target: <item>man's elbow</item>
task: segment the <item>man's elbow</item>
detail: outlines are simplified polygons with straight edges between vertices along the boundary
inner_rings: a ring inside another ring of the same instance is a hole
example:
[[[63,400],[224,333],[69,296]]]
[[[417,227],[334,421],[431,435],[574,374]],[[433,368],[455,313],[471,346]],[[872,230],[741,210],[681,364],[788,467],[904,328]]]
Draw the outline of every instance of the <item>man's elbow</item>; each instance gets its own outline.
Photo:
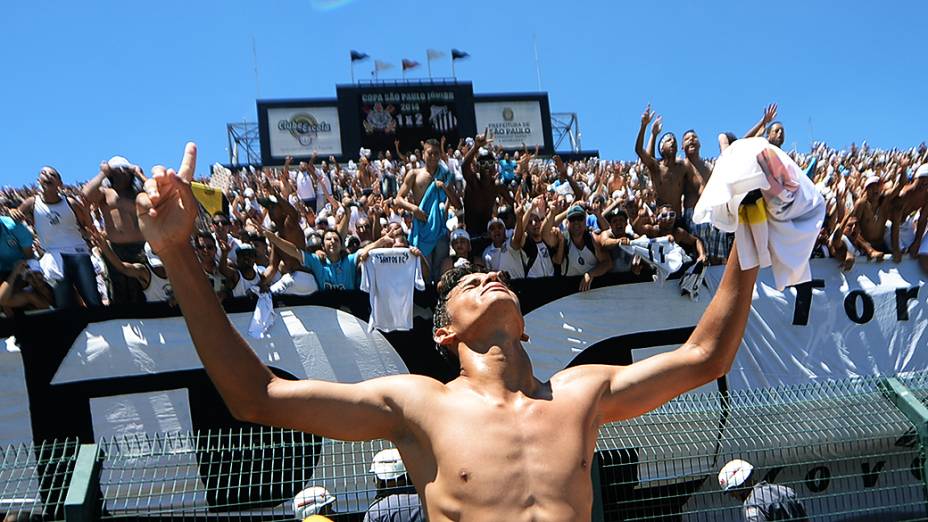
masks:
[[[715,350],[696,345],[690,347],[692,355],[694,366],[698,369],[698,373],[704,382],[703,384],[714,381],[724,376],[730,371],[733,361],[733,357],[727,357],[719,355]]]

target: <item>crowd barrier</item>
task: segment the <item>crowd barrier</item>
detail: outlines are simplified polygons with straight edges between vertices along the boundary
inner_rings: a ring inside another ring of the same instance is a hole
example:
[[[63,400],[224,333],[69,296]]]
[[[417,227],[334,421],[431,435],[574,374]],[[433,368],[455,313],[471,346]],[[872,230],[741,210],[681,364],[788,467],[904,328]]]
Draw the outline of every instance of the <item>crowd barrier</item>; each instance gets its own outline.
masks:
[[[728,459],[741,458],[754,463],[756,477],[793,488],[813,520],[928,520],[928,479],[925,456],[928,439],[928,372],[904,376],[861,379],[772,389],[687,395],[634,420],[610,424],[600,430],[591,477],[594,487],[593,521],[741,520],[740,504],[721,492],[715,476]],[[286,430],[255,427],[204,433],[175,433],[115,438],[90,442],[71,440],[5,447],[0,464],[0,511],[26,513],[37,519],[74,521],[125,518],[144,520],[294,520],[293,496],[307,486],[323,486],[336,497],[334,521],[360,520],[377,493],[369,465],[377,452],[391,446],[387,441],[344,442]]]

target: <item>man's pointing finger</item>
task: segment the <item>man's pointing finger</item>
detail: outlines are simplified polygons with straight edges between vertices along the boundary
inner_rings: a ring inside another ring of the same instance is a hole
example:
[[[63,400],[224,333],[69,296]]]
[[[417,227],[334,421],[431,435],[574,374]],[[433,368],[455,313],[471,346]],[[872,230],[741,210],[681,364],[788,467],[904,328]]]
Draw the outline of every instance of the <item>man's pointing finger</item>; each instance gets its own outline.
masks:
[[[196,165],[197,153],[197,148],[196,144],[192,142],[188,142],[186,145],[182,162],[178,174],[182,179],[188,182],[193,180]]]

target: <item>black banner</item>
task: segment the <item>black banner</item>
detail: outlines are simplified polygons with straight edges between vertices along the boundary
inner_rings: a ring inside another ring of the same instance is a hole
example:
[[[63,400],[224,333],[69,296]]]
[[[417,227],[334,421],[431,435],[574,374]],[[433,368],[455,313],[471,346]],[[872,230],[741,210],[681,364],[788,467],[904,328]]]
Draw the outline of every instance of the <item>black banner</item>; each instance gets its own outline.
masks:
[[[345,149],[350,152],[364,147],[374,152],[394,150],[396,139],[400,142],[400,150],[404,152],[420,147],[420,142],[430,138],[445,136],[449,145],[456,145],[460,138],[475,135],[472,85],[468,83],[379,83],[373,84],[338,86],[339,114],[345,128],[345,138],[357,136],[359,140],[358,144],[345,143]]]

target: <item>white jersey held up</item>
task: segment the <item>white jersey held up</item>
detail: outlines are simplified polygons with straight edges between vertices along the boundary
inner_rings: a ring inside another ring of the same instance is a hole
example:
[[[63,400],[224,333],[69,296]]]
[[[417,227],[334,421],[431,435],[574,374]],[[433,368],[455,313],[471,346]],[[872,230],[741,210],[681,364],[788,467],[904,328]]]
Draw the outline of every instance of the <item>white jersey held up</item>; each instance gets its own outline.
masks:
[[[362,266],[360,290],[370,293],[371,314],[368,330],[372,332],[374,328],[387,332],[397,330],[411,330],[413,326],[413,297],[414,289],[424,290],[425,286],[421,270],[420,260],[407,248],[384,248],[372,250]]]
[[[808,260],[824,220],[825,206],[823,197],[802,170],[785,152],[771,145],[764,138],[749,138],[736,141],[721,154],[694,210],[693,223],[711,223],[720,230],[735,233],[741,270],[771,266],[777,290],[811,280],[811,274]],[[758,158],[765,151],[772,152],[785,168],[783,172],[767,173],[761,167]],[[758,188],[764,197],[742,207],[742,202],[748,193]]]

